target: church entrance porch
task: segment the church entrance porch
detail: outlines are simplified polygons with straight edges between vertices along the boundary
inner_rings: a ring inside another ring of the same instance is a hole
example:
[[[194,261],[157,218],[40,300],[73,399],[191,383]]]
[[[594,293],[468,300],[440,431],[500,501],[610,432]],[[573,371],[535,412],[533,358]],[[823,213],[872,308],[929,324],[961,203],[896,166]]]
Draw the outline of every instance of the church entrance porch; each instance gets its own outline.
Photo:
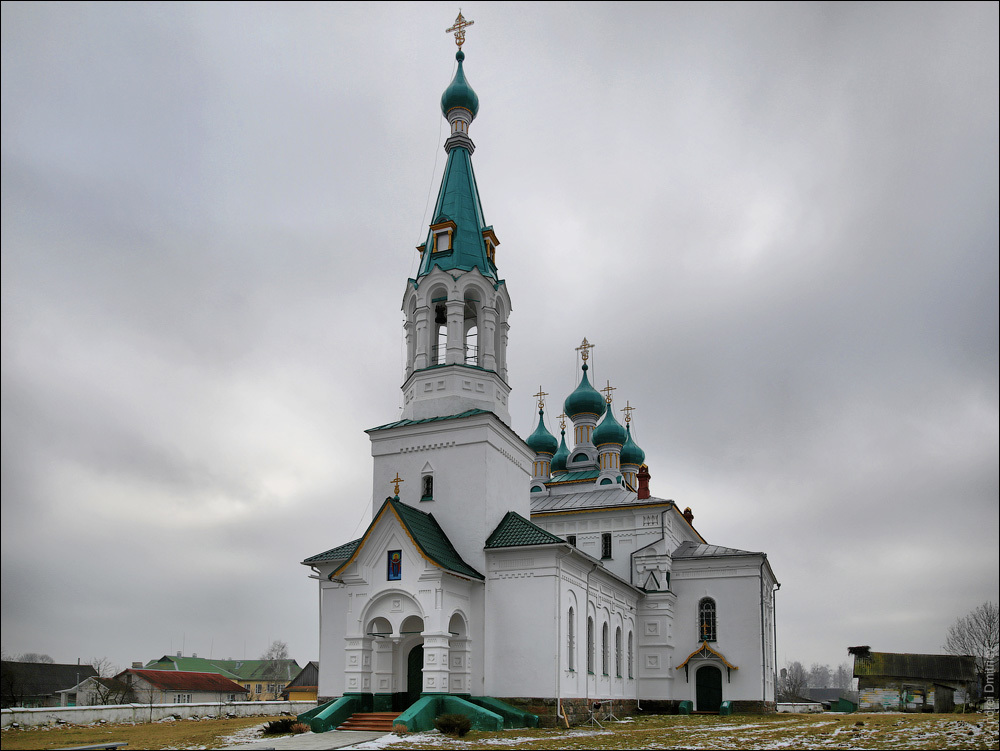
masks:
[[[405,695],[405,703],[407,707],[413,704],[420,696],[422,689],[423,677],[424,649],[422,643],[412,648],[407,657],[407,683]]]

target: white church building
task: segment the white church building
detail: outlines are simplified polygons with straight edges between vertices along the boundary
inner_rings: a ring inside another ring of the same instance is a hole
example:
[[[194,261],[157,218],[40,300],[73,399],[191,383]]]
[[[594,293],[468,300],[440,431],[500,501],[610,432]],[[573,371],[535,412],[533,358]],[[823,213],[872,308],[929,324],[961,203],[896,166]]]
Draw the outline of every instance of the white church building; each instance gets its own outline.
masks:
[[[775,701],[774,593],[778,585],[766,554],[710,544],[696,531],[690,510],[651,495],[644,453],[631,437],[629,406],[619,423],[609,389],[599,393],[588,380],[588,341],[581,344],[582,370],[578,387],[565,398],[561,439],[545,429],[543,392],[539,391],[539,427],[525,441],[510,428],[507,350],[511,296],[498,271],[497,236],[485,220],[471,161],[475,147],[468,133],[480,103],[465,76],[460,42],[457,72],[441,98],[442,110],[450,125],[446,165],[416,277],[405,281],[402,303],[406,344],[403,411],[397,420],[368,430],[375,467],[372,521],[359,540],[330,540],[336,547],[304,559],[320,587],[319,699],[361,695],[376,710],[403,710],[423,694],[494,698],[541,716],[543,723],[582,722],[596,702],[615,711],[770,711]]]

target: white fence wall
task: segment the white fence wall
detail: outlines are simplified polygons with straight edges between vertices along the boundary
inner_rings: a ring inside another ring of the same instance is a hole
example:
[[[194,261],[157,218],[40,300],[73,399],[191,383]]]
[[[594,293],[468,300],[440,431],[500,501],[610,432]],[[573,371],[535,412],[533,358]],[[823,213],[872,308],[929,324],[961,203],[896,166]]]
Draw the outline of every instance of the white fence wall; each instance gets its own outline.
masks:
[[[139,724],[171,717],[178,717],[182,719],[233,716],[269,716],[282,714],[297,715],[317,706],[315,702],[301,701],[254,701],[233,703],[137,704],[69,707],[20,708],[3,709],[1,727],[6,728],[14,724],[24,727],[33,727],[64,723],[76,725],[86,725],[98,722]]]

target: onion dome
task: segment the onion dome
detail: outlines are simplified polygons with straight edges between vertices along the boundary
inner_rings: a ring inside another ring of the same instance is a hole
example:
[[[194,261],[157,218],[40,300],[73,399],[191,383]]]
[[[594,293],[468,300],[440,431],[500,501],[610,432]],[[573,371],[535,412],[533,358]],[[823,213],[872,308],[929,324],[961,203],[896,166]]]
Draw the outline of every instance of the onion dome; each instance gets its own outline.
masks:
[[[551,460],[551,471],[553,472],[566,470],[566,466],[569,456],[569,451],[565,439],[565,430],[561,430],[561,436],[558,449],[553,456]]]
[[[645,453],[634,441],[631,435],[630,425],[626,425],[627,439],[622,448],[620,458],[620,464],[642,465],[645,459]]]
[[[558,444],[556,440],[546,428],[543,421],[544,410],[539,408],[539,421],[538,426],[534,432],[527,438],[526,443],[536,454],[545,454],[554,455],[557,450]]]
[[[598,417],[604,414],[607,404],[604,397],[591,385],[587,376],[588,367],[585,361],[582,366],[583,374],[580,384],[567,398],[564,403],[564,411],[571,420],[582,414],[592,414]]]
[[[627,431],[616,420],[611,409],[608,409],[602,421],[595,430],[592,437],[593,444],[597,447],[609,444],[613,444],[624,445],[628,437]]]
[[[447,117],[449,111],[459,107],[468,110],[474,119],[478,113],[479,105],[478,96],[469,84],[465,77],[462,64],[466,55],[459,49],[456,55],[458,66],[456,73],[452,81],[443,94],[441,100],[442,113]]]

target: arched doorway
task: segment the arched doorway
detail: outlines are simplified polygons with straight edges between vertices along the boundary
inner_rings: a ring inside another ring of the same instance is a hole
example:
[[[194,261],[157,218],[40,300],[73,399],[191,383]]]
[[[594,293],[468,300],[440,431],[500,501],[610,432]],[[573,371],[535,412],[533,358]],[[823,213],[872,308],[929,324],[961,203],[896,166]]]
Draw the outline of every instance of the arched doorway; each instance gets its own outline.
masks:
[[[719,712],[722,702],[722,674],[720,669],[713,665],[706,665],[698,669],[696,676],[696,710],[702,712]]]
[[[406,707],[410,706],[419,698],[422,691],[423,681],[424,649],[423,644],[418,644],[411,649],[407,656],[407,674],[406,697]]]

